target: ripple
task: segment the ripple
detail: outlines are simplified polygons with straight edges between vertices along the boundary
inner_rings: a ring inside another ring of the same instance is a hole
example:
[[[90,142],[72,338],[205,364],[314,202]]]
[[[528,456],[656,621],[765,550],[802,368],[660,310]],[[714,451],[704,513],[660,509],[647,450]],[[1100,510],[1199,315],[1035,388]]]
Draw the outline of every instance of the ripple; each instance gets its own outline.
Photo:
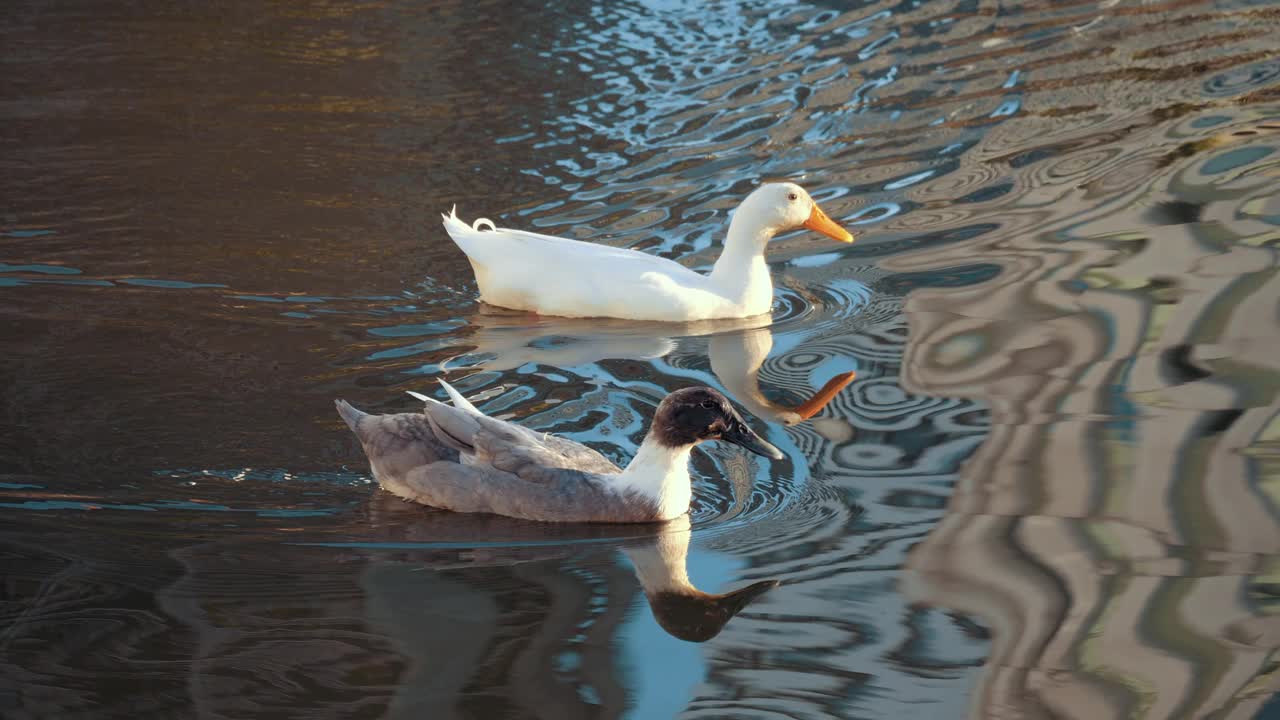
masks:
[[[1211,97],[1231,97],[1271,84],[1280,79],[1280,61],[1272,60],[1235,68],[1214,76],[1204,83],[1204,93]]]
[[[1001,174],[998,167],[989,163],[971,162],[961,164],[953,170],[915,188],[910,194],[913,199],[922,202],[934,200],[950,200],[970,195],[1000,178]]]

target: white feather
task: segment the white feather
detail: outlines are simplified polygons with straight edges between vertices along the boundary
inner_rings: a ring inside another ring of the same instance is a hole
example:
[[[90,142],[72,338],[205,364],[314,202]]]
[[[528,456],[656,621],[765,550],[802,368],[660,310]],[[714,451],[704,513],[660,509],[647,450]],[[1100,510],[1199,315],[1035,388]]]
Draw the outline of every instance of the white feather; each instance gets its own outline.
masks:
[[[483,414],[460,393],[443,379],[438,379],[438,381],[445,390],[455,407],[480,415]]]
[[[618,489],[631,491],[653,502],[658,508],[659,519],[667,520],[681,516],[688,511],[692,496],[692,488],[688,468],[692,445],[676,448],[661,444],[649,434],[644,441],[634,457],[614,482]]]

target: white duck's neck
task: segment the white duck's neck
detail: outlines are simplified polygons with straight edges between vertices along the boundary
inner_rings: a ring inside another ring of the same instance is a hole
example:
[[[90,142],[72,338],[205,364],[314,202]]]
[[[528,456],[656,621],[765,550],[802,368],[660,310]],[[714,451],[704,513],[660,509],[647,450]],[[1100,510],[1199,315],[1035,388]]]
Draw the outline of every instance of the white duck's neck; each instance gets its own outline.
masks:
[[[618,477],[618,483],[621,488],[632,491],[653,502],[658,509],[659,519],[672,519],[687,513],[691,500],[692,492],[688,466],[692,446],[674,447],[663,445],[650,433],[646,438],[633,459]]]
[[[731,220],[723,251],[710,274],[711,281],[721,295],[745,307],[747,315],[761,314],[768,311],[772,303],[772,284],[769,269],[764,258],[765,248],[777,231],[760,219],[752,209],[744,205],[735,212]]]

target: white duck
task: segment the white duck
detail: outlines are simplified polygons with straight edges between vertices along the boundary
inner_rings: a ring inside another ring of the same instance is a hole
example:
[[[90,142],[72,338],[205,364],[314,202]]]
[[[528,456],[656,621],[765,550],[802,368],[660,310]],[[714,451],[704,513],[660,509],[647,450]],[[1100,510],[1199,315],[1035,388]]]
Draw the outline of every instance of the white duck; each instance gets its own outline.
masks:
[[[479,218],[471,227],[456,217],[456,211],[444,216],[444,227],[472,264],[482,300],[489,304],[548,315],[575,317],[611,317],[632,320],[683,321],[749,317],[769,312],[772,302],[772,280],[763,255],[768,242],[779,232],[805,227],[843,242],[853,242],[853,236],[825,215],[804,189],[794,183],[768,183],[753,191],[733,214],[722,253],[709,275],[703,275],[670,260],[636,251],[493,226],[491,221]],[[479,229],[487,223],[489,231]]]

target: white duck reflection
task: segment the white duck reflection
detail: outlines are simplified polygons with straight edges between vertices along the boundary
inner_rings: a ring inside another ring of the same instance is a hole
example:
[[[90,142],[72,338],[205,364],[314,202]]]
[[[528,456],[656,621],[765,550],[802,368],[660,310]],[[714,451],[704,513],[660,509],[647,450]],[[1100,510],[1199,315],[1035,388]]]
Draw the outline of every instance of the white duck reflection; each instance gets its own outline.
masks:
[[[708,339],[708,356],[713,372],[731,396],[749,409],[752,414],[788,425],[793,425],[811,418],[819,412],[845,387],[856,377],[853,371],[839,373],[829,380],[807,400],[799,405],[791,407],[770,401],[761,391],[758,373],[773,346],[773,333],[767,326],[738,332],[714,335]]]
[[[677,338],[707,336],[710,367],[729,395],[756,416],[791,426],[817,415],[855,376],[854,371],[838,373],[800,405],[789,406],[770,401],[761,390],[758,374],[773,345],[772,318],[768,315],[737,319],[679,322],[640,322],[606,319],[574,319],[532,315],[486,307],[469,319],[472,331],[465,341],[475,349],[441,365],[442,370],[466,368],[499,371],[514,369],[530,363],[559,367],[571,367],[611,359],[651,360],[669,355],[678,348]]]

